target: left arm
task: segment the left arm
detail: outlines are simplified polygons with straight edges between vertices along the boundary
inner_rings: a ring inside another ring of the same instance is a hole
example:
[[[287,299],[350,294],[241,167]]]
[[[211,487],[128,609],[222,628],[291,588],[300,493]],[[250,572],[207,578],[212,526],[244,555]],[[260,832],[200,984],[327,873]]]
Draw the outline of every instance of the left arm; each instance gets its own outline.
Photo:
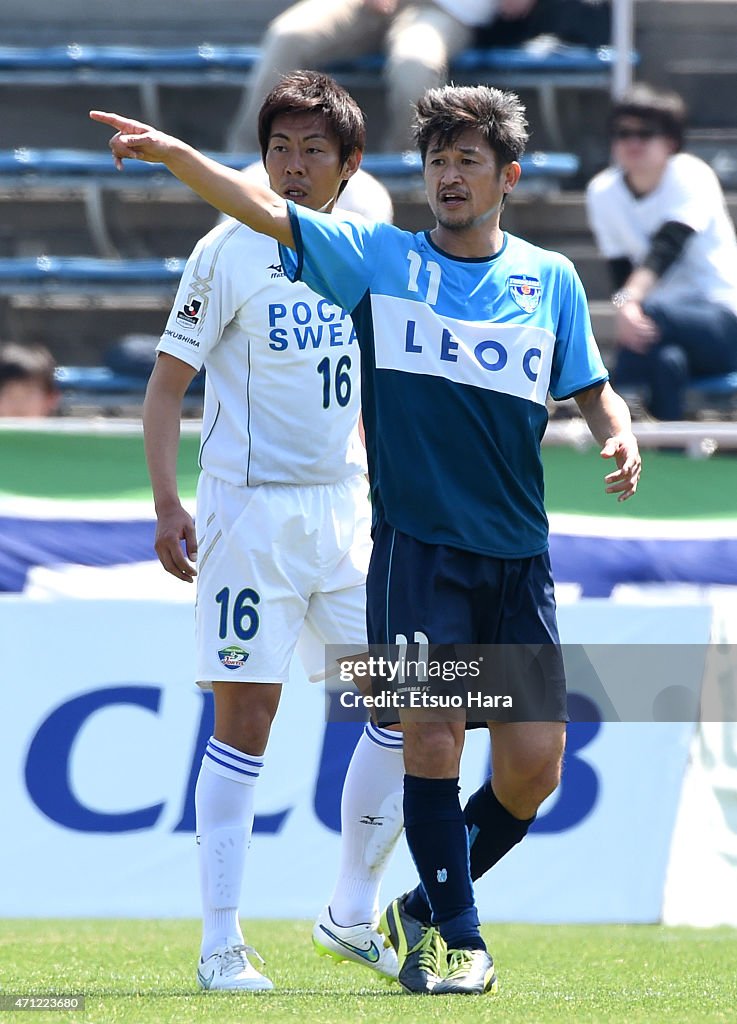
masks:
[[[605,381],[574,396],[578,406],[597,442],[602,445],[601,454],[602,458],[614,458],[618,469],[605,477],[606,492],[618,494],[618,501],[625,501],[636,493],[641,471],[641,460],[637,441],[633,433],[629,410],[623,399]]]

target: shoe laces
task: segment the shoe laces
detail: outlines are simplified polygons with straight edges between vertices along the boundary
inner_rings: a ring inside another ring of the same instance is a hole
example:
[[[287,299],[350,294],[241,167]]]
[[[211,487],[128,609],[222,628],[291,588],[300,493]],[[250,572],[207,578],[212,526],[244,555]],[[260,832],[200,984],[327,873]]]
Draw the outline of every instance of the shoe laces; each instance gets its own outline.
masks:
[[[221,975],[230,976],[235,975],[248,969],[249,963],[248,957],[257,959],[262,966],[265,962],[253,946],[242,944],[230,946],[224,951],[221,970]]]
[[[468,949],[456,949],[449,952],[448,969],[446,979],[453,979],[466,974],[474,962],[473,951]]]
[[[436,928],[428,926],[424,928],[422,938],[413,949],[408,952],[418,952],[418,965],[420,969],[439,976],[439,968],[445,952],[445,944],[440,934]]]

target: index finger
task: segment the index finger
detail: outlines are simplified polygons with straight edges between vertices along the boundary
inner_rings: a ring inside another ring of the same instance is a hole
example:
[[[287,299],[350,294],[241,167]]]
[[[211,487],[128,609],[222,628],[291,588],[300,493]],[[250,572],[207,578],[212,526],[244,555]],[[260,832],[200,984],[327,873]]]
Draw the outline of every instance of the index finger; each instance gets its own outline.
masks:
[[[148,126],[135,120],[123,117],[115,113],[96,110],[90,110],[89,117],[93,120],[106,124],[121,132],[130,132],[139,129],[147,129]]]

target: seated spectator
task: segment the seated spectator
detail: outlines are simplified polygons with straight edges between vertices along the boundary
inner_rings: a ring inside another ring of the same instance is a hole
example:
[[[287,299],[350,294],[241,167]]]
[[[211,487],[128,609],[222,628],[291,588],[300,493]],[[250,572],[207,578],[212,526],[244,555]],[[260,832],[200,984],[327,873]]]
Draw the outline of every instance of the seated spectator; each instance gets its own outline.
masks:
[[[618,390],[643,383],[647,386],[646,407],[657,420],[678,420],[684,417],[684,391],[690,379],[727,373],[737,369],[737,241],[718,179],[709,166],[697,157],[681,152],[685,123],[685,108],[681,97],[643,84],[634,86],[613,108],[610,117],[613,166],[593,177],[586,194],[589,221],[601,254],[609,261],[616,313],[615,338],[619,352],[613,381]]]
[[[58,407],[60,395],[55,379],[55,362],[50,352],[43,345],[24,345],[9,342],[0,344],[0,418],[11,417],[44,417],[52,415]]]
[[[368,53],[386,51],[385,76],[388,95],[388,122],[382,140],[383,149],[392,152],[413,149],[411,126],[414,103],[428,88],[445,83],[449,60],[472,42],[474,28],[486,23],[498,11],[530,8],[535,0],[369,0],[302,0],[286,10],[271,22],[262,41],[262,55],[227,138],[227,148],[234,152],[249,152],[259,150],[256,135],[257,115],[264,98],[282,74],[298,68],[317,68]]]
[[[611,43],[611,3],[607,0],[509,0],[506,4],[500,5],[494,17],[476,31],[474,45],[481,47],[518,46],[545,42],[548,47],[561,43],[594,47]]]

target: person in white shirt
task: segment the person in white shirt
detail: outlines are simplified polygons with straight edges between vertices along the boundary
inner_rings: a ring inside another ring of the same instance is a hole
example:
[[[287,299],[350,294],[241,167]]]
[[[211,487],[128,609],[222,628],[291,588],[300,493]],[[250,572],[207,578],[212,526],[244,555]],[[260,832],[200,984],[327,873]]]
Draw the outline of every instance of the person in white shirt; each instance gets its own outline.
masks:
[[[318,67],[380,51],[386,51],[385,79],[388,99],[387,123],[382,135],[382,147],[390,153],[414,149],[411,127],[414,103],[427,89],[444,83],[451,59],[471,44],[475,29],[497,17],[514,19],[523,16],[533,8],[536,0],[300,0],[275,18],[269,25],[261,45],[261,55],[240,107],[231,124],[226,145],[233,152],[249,152],[256,147],[253,129],[259,105],[280,74],[293,68]]]
[[[586,195],[589,222],[601,254],[608,260],[614,288],[612,301],[616,309],[615,336],[619,354],[613,383],[620,389],[639,384],[647,385],[646,407],[659,420],[678,420],[684,418],[684,392],[689,380],[737,371],[737,243],[718,178],[707,164],[695,156],[681,152],[686,112],[681,97],[639,83],[614,105],[610,117],[613,165],[590,180]]]
[[[197,683],[214,692],[215,726],[204,755],[195,791],[204,928],[196,980],[203,989],[266,990],[274,985],[252,962],[256,952],[245,944],[238,917],[239,897],[254,820],[254,790],[263,766],[270,729],[295,650],[328,644],[366,645],[365,581],[371,547],[365,450],[359,437],[359,350],[350,316],[302,284],[292,284],[283,272],[277,242],[229,218],[200,240],[190,257],[160,342],[143,409],[145,446],[157,517],[155,549],[165,569],[182,581],[196,581]],[[343,790],[341,862],[333,896],[316,922],[313,936],[318,952],[371,967],[383,976],[396,977],[396,956],[377,932],[379,886],[385,864],[402,828],[402,734],[368,724],[355,750]],[[282,198],[327,213],[360,165],[365,136],[364,117],[353,99],[327,75],[302,71],[283,77],[267,97],[259,115],[259,139],[271,188]],[[179,500],[176,472],[182,399],[194,375],[204,364],[206,375],[196,525]],[[301,752],[284,769],[299,772]]]

